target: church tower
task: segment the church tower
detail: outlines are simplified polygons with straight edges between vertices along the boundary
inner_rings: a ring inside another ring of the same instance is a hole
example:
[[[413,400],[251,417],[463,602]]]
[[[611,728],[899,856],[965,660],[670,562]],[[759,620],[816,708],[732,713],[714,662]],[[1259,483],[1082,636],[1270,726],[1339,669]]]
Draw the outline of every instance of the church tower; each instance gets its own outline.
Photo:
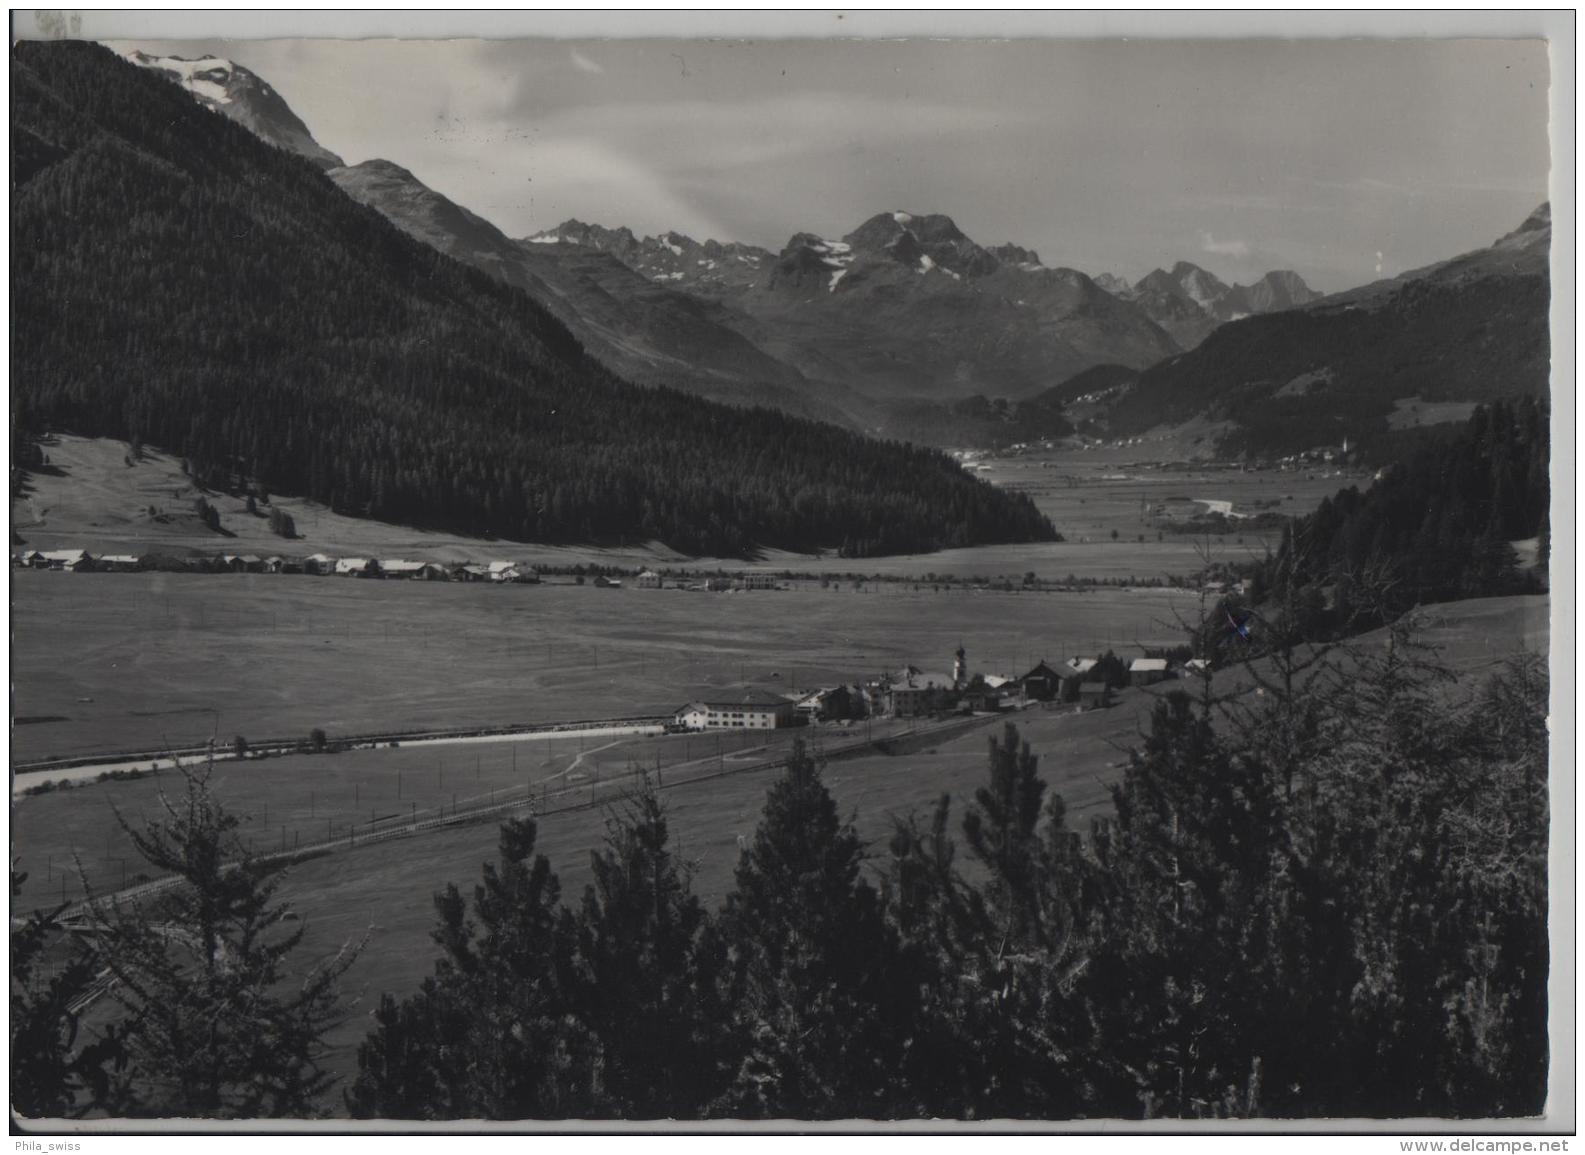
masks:
[[[955,653],[955,661],[953,671],[954,689],[962,689],[967,685],[968,677],[966,662],[966,652],[961,642]]]

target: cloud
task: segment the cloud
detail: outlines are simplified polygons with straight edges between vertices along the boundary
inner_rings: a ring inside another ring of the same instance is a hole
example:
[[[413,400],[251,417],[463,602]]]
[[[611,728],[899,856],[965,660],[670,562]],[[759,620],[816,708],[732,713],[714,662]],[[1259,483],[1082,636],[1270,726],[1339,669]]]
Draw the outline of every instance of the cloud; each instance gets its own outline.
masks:
[[[1383,271],[1383,252],[1378,250],[1375,254],[1375,273],[1378,277],[1382,275]]]
[[[1248,243],[1242,240],[1216,240],[1210,232],[1202,231],[1200,235],[1202,251],[1211,254],[1243,258],[1249,255],[1250,247]]]
[[[570,53],[570,58],[574,66],[581,72],[592,74],[605,74],[605,68],[598,63],[574,49]]]

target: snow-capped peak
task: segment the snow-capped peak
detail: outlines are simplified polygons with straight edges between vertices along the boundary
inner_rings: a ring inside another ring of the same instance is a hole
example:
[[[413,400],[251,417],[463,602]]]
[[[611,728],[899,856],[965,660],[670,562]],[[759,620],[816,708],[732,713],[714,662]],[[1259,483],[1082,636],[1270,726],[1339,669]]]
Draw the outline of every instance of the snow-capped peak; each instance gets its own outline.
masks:
[[[230,104],[233,98],[227,87],[238,67],[229,60],[208,55],[193,59],[171,56],[154,56],[134,49],[121,54],[124,58],[135,64],[170,74],[187,90],[204,100],[217,104]]]
[[[913,218],[911,214],[901,211],[894,211],[892,215],[893,220],[900,225],[905,226],[912,222]]]
[[[244,66],[219,57],[203,56],[195,59],[150,54],[134,49],[121,54],[129,63],[152,71],[180,86],[201,105],[220,112],[272,144],[305,157],[325,170],[344,166],[341,158],[318,144],[305,125],[271,86]]]

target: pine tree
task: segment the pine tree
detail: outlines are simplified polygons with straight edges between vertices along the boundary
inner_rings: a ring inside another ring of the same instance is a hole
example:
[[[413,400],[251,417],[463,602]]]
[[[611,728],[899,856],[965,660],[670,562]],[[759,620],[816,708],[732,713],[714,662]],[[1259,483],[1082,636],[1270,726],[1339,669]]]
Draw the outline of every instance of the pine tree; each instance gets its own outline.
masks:
[[[253,859],[236,834],[240,819],[226,811],[209,787],[212,764],[182,769],[185,793],[173,799],[161,793],[162,815],[136,828],[124,819],[121,824],[139,855],[158,873],[173,876],[175,884],[141,905],[114,898],[89,905],[102,943],[99,957],[114,982],[110,995],[123,1011],[128,1067],[113,1081],[110,1104],[115,1114],[247,1118],[311,1116],[322,1109],[319,1100],[334,1080],[320,1065],[323,1034],[342,1018],[337,983],[363,948],[352,944],[289,983],[286,962],[302,941],[306,928],[283,929],[295,916],[275,899],[281,867]]]
[[[400,1004],[382,1001],[374,1032],[359,1048],[359,1073],[346,1098],[350,1109],[359,1117],[520,1119],[596,1115],[602,1102],[597,1049],[589,1031],[576,1021],[570,992],[574,928],[571,916],[559,906],[560,886],[547,860],[534,852],[538,828],[531,819],[513,819],[501,825],[499,863],[486,863],[471,908],[454,884],[434,897],[439,923],[432,936],[444,953],[418,994]]]
[[[668,825],[659,798],[647,782],[607,820],[607,847],[592,855],[594,882],[586,890],[577,923],[574,998],[579,1018],[598,1041],[604,1113],[626,1118],[695,1117],[724,1089],[719,1057],[724,1010],[717,1002],[718,942],[702,905],[689,891],[688,871],[668,847]]]
[[[864,848],[850,825],[842,823],[812,757],[797,739],[783,777],[770,788],[762,821],[739,863],[723,916],[723,932],[732,956],[725,990],[732,1015],[732,1085],[714,1106],[714,1113],[743,1117],[889,1117],[898,1113],[904,1100],[895,1084],[909,1023],[909,993],[890,982],[889,971],[896,947],[873,888],[860,877]]]

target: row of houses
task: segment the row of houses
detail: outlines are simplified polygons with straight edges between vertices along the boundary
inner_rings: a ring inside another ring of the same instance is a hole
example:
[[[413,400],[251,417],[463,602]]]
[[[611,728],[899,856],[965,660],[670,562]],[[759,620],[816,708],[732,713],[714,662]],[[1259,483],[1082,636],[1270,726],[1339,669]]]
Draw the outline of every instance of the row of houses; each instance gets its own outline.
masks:
[[[1110,683],[1096,676],[1100,659],[1082,656],[1054,665],[1043,659],[1017,681],[1018,691],[1026,701],[1073,703],[1104,702]],[[1204,675],[1210,667],[1206,659],[1191,659],[1176,668],[1167,658],[1140,657],[1132,660],[1127,669],[1128,685],[1132,687],[1150,685],[1175,676],[1188,677]]]
[[[739,729],[774,729],[792,725],[878,717],[915,718],[953,712],[984,712],[1019,708],[1040,702],[1073,703],[1086,710],[1110,706],[1115,668],[1103,671],[1100,658],[1082,657],[1055,664],[1042,660],[1021,677],[968,673],[965,652],[959,646],[952,673],[928,672],[910,664],[867,680],[821,687],[790,697],[759,689],[732,690],[688,703],[674,712],[673,727],[686,730]],[[1176,667],[1166,658],[1135,658],[1126,669],[1129,686],[1151,685],[1171,677],[1203,676],[1210,668],[1204,659],[1192,659]]]
[[[317,553],[306,557],[226,553],[178,559],[167,555],[93,555],[82,549],[44,551],[30,550],[13,554],[13,564],[19,567],[84,572],[130,572],[149,569],[179,569],[197,572],[278,573],[402,580],[486,582],[532,584],[540,583],[540,575],[527,563],[499,560],[482,563],[443,563],[395,558],[346,557]],[[750,571],[733,576],[717,576],[693,583],[673,582],[676,588],[719,591],[776,589],[778,582],[776,574]],[[666,583],[661,574],[646,569],[634,581],[639,589],[665,589]],[[598,575],[592,580],[596,587],[621,588],[622,580]]]
[[[540,582],[539,574],[528,564],[497,560],[486,564],[464,563],[449,564],[393,558],[336,557],[319,552],[306,558],[276,555],[230,554],[173,559],[163,555],[93,555],[83,549],[46,551],[30,550],[13,555],[13,564],[19,567],[79,572],[131,572],[148,569],[179,569],[196,572],[279,573],[383,579],[388,580],[463,581],[533,584]]]
[[[734,576],[716,576],[693,582],[675,581],[672,587],[711,592],[723,592],[749,590],[773,590],[778,588],[778,577],[772,573],[748,571]],[[641,589],[662,589],[667,587],[661,574],[646,569],[636,577],[636,586]]]

